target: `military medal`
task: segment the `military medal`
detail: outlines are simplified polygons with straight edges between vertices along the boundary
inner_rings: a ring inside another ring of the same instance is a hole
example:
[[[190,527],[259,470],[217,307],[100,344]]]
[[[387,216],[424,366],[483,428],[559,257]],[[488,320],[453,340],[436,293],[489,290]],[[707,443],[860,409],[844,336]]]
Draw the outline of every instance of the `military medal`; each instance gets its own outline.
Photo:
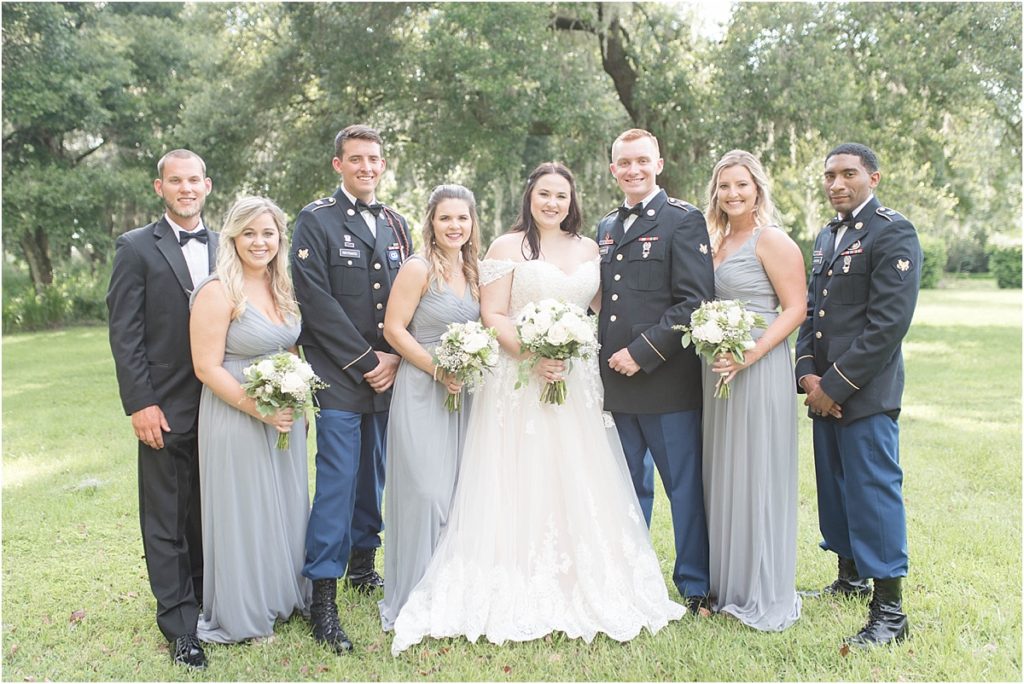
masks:
[[[844,273],[849,273],[852,260],[852,256],[846,255],[844,257],[842,269]]]

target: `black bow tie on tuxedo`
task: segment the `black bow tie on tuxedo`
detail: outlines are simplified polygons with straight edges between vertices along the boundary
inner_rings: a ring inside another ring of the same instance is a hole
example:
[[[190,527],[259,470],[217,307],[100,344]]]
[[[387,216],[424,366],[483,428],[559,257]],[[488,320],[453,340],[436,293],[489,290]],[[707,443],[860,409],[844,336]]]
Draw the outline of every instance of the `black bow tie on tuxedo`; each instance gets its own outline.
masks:
[[[181,246],[185,246],[190,240],[194,239],[203,244],[208,244],[208,234],[207,229],[203,228],[193,232],[180,231],[179,238],[179,242]]]
[[[382,209],[382,205],[379,203],[368,204],[359,198],[356,202],[356,210],[361,211],[366,210],[372,213],[375,218],[378,217]]]
[[[617,210],[619,220],[624,222],[629,215],[641,216],[643,209],[642,203],[638,203],[630,207],[620,206]]]
[[[845,217],[847,218],[836,217],[829,221],[827,228],[828,227],[833,235],[837,233],[840,227],[847,226],[845,227],[850,227],[852,223],[852,216]]]

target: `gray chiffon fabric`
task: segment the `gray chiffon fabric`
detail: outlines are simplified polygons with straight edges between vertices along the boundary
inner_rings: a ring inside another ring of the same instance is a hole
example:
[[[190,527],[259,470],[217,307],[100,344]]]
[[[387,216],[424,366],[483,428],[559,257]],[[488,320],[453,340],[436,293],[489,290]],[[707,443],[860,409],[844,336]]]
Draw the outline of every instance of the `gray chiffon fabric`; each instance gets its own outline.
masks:
[[[385,580],[384,597],[379,603],[383,630],[391,630],[410,593],[424,574],[440,535],[446,524],[458,474],[460,458],[471,405],[470,395],[464,390],[462,411],[451,413],[443,406],[448,393],[441,383],[403,359],[398,369],[393,389],[386,443],[385,549],[384,576]],[[431,353],[450,324],[478,320],[480,310],[468,287],[461,299],[447,286],[436,290],[432,285],[422,297],[408,328],[413,337]]]
[[[798,469],[796,389],[788,340],[783,342],[732,379],[730,399],[714,398],[714,388],[719,376],[704,365],[703,468],[710,551],[710,588],[716,610],[734,616],[752,628],[780,632],[799,619],[801,603],[795,589]],[[777,316],[779,301],[755,250],[761,230],[715,270],[716,298],[745,301],[747,309],[760,313],[769,325]],[[756,340],[764,330],[754,330]]]
[[[198,429],[204,562],[203,609],[198,625],[198,637],[206,642],[232,643],[273,634],[274,623],[308,607],[310,582],[302,576],[305,532],[309,510],[305,417],[296,416],[288,451],[276,450],[277,430],[224,402],[204,386],[201,397]],[[228,328],[223,367],[242,383],[244,367],[294,345],[301,327],[296,319],[281,325],[273,323],[251,305]]]

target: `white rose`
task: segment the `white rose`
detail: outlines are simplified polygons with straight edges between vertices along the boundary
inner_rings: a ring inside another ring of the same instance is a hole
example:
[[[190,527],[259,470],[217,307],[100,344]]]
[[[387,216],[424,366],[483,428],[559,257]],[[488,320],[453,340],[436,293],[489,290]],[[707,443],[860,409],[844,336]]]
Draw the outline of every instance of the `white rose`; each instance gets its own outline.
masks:
[[[726,320],[729,327],[737,327],[743,318],[743,313],[738,306],[731,306],[726,315]]]
[[[580,343],[584,343],[591,342],[594,337],[592,326],[586,320],[574,317],[567,325],[573,340]]]
[[[263,376],[270,376],[274,374],[275,370],[275,365],[273,359],[264,359],[257,364],[256,369],[259,374]]]
[[[693,334],[698,339],[713,344],[717,344],[723,341],[724,337],[723,331],[715,321],[710,321],[694,329]]]
[[[566,344],[571,338],[571,334],[568,325],[561,320],[554,323],[548,328],[547,335],[547,340],[552,344],[558,346]]]
[[[539,311],[533,318],[532,322],[535,327],[541,330],[546,330],[551,327],[554,322],[554,319],[550,311]]]
[[[519,329],[520,340],[525,343],[530,344],[536,341],[542,331],[535,325],[531,321],[522,325]]]
[[[280,388],[282,392],[298,397],[304,396],[307,389],[307,384],[297,372],[292,371],[283,375],[280,382]]]
[[[315,374],[313,370],[309,364],[304,362],[296,362],[295,373],[306,383],[312,380]]]
[[[467,335],[463,341],[462,347],[465,352],[469,354],[475,354],[488,346],[490,340],[489,336],[481,332],[476,332]]]

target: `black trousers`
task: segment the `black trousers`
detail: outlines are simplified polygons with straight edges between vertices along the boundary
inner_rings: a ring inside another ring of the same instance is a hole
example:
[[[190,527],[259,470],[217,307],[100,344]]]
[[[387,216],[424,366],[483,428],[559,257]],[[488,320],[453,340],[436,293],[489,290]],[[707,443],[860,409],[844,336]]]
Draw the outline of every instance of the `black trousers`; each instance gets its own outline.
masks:
[[[139,442],[139,510],[144,551],[151,589],[157,601],[157,625],[169,642],[182,635],[195,631],[202,599],[203,566],[201,514],[197,432],[194,428],[189,433],[164,433],[164,449],[155,450]]]

